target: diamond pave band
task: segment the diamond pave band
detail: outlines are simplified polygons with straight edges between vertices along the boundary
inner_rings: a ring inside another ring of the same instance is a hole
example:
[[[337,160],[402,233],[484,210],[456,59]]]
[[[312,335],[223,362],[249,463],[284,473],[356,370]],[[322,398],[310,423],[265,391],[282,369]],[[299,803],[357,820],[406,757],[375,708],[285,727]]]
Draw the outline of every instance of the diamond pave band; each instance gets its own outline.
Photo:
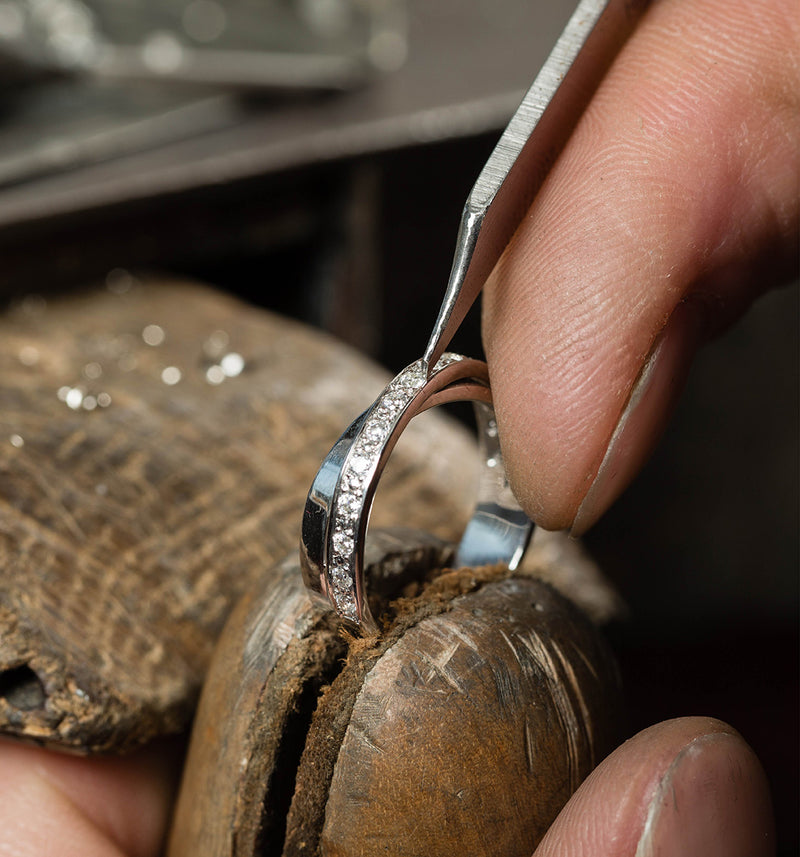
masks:
[[[482,565],[503,561],[513,568],[520,560],[534,527],[514,499],[505,476],[497,435],[486,363],[446,352],[427,375],[422,359],[412,364],[395,377],[371,407],[350,425],[325,459],[313,483],[306,502],[301,535],[301,563],[307,588],[325,597],[340,617],[368,632],[377,629],[367,602],[363,569],[364,544],[370,508],[380,475],[398,438],[412,417],[431,407],[453,401],[475,402],[483,464],[478,503],[456,554],[456,565]]]

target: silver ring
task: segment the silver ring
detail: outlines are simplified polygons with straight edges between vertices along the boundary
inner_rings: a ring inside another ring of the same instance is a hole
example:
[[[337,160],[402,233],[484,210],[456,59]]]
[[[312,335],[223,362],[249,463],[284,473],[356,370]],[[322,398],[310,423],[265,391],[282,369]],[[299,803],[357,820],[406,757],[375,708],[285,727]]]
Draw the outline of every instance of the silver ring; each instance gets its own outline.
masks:
[[[483,466],[476,508],[459,545],[454,562],[456,567],[503,563],[513,570],[524,554],[534,526],[521,509],[508,485],[498,439],[486,363],[447,352],[426,375],[423,359],[411,364],[392,380],[375,402],[349,426],[322,463],[308,494],[303,517],[300,551],[303,580],[310,591],[324,597],[341,618],[367,632],[378,629],[367,602],[364,575],[364,546],[370,510],[379,478],[402,431],[414,416],[434,406],[455,401],[471,401],[475,404]]]

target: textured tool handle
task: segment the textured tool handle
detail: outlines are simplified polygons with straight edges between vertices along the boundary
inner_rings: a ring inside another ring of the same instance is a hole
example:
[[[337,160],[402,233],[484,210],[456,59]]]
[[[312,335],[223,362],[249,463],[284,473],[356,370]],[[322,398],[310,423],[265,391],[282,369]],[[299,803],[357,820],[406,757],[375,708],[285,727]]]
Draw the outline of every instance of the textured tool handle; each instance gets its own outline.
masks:
[[[539,191],[547,175],[612,60],[630,33],[648,0],[581,0],[542,68],[511,119],[468,196],[462,214],[454,259],[445,296],[424,356],[427,365],[432,366],[445,350]]]

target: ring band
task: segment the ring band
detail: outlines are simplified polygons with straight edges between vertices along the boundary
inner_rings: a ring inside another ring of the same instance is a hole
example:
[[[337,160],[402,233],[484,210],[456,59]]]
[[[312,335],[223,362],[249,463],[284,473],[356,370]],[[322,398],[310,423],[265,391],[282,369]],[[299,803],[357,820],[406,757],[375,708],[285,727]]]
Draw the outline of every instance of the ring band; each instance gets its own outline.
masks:
[[[521,509],[508,485],[500,449],[486,363],[446,352],[426,376],[423,360],[416,361],[397,375],[370,407],[349,426],[322,463],[308,494],[303,517],[300,550],[303,579],[309,590],[325,597],[341,618],[368,632],[378,629],[367,602],[363,565],[365,538],[371,505],[378,482],[390,454],[404,428],[414,416],[434,406],[457,401],[472,401],[475,405],[483,465],[476,508],[462,538],[455,560],[456,567],[503,563],[514,569],[522,558],[534,526]]]

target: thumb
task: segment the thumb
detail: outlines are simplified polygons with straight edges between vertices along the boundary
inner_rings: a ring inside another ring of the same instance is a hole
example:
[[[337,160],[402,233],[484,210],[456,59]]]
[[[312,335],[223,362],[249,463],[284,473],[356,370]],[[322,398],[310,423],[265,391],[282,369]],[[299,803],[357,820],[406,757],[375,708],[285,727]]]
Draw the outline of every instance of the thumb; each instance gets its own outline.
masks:
[[[610,70],[486,286],[484,297],[484,336],[506,463],[514,489],[529,515],[545,528],[584,531],[602,514],[636,474],[656,442],[700,344],[732,322],[755,297],[793,271],[797,240],[800,113],[798,109],[800,22],[792,0],[662,0],[653,5]]]
[[[681,857],[700,854],[704,857],[762,857],[774,853],[775,843],[768,785],[759,761],[744,740],[726,724],[709,718],[687,717],[656,724],[630,739],[602,762],[573,795],[537,848],[534,857]]]

